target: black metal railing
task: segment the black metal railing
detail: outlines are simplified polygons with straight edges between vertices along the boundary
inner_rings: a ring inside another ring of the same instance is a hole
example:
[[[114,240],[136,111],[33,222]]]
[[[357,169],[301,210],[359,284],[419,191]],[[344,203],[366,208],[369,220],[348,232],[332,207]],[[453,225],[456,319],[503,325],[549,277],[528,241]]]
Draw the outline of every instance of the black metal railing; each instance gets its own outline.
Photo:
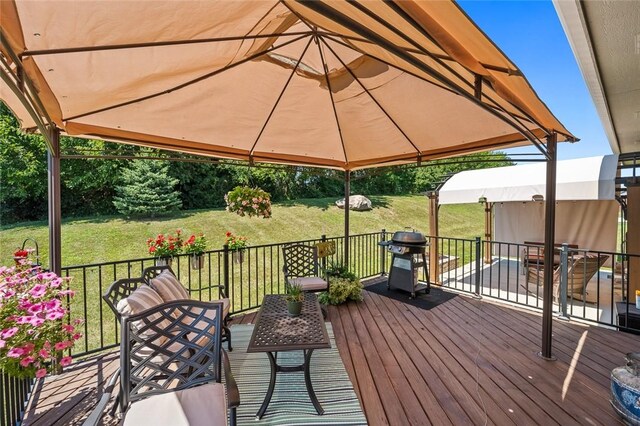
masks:
[[[2,371],[0,371],[0,424],[9,426],[18,424],[22,419],[24,414],[24,410],[27,400],[35,382],[33,379],[21,379],[10,376]]]
[[[439,257],[437,274],[431,271],[431,281],[444,287],[535,308],[542,309],[542,245],[522,244],[475,239],[428,237],[431,251],[436,247]],[[264,295],[284,292],[282,246],[293,242],[248,246],[241,255],[225,247],[205,253],[201,268],[192,269],[188,255],[178,255],[173,260],[172,268],[194,299],[213,300],[221,296],[210,286],[223,283],[231,302],[231,313],[235,314],[258,308]],[[119,344],[118,324],[101,296],[112,282],[118,279],[140,276],[144,268],[154,265],[155,258],[141,258],[120,261],[63,267],[62,274],[73,278],[68,286],[77,293],[69,303],[70,317],[85,319],[81,329],[83,337],[75,346],[72,355],[79,356],[115,347]],[[568,316],[618,327],[616,302],[636,300],[627,293],[626,276],[611,270],[609,276],[599,271],[590,283],[585,283],[586,296],[579,300],[575,289],[578,285],[575,275],[567,283],[568,291],[555,291],[557,310]],[[390,265],[391,254],[377,243],[391,238],[392,232],[381,231],[350,236],[349,253],[349,268],[362,279],[386,273]],[[614,259],[627,272],[630,255],[617,253],[567,248],[567,268],[583,255],[606,257],[610,263],[604,263],[602,271],[613,266]],[[322,260],[324,264],[343,261],[344,237],[323,237],[295,242],[313,244],[323,241],[333,241],[336,247],[335,253]],[[562,247],[558,247],[556,257],[558,257]],[[527,256],[538,261],[527,261]],[[624,306],[628,315],[630,306]]]
[[[287,244],[296,243],[315,244],[322,241],[333,241],[336,247],[335,253],[321,260],[326,265],[332,262],[342,262],[344,257],[344,237],[322,237],[316,239],[250,246],[240,252],[230,250],[226,247],[206,252],[200,269],[191,269],[189,255],[179,255],[174,257],[171,265],[178,278],[194,298],[200,300],[213,300],[219,297],[218,291],[210,289],[210,285],[223,284],[231,301],[231,314],[237,314],[259,307],[264,294],[284,293],[282,247]],[[83,338],[76,343],[72,355],[81,356],[117,346],[119,342],[118,324],[101,296],[112,282],[118,279],[140,276],[145,267],[154,265],[155,258],[141,258],[120,261],[62,267],[62,275],[72,277],[69,286],[76,294],[69,304],[70,318],[84,318],[82,329]],[[386,233],[382,231],[349,236],[349,268],[361,278],[365,278],[380,274],[384,269],[378,243]]]
[[[484,297],[489,297],[536,309],[543,309],[544,250],[541,244],[521,244],[505,242],[439,237],[429,237],[431,242],[430,250],[435,243],[440,258],[438,275],[431,274],[431,279],[444,287]],[[631,294],[628,283],[629,262],[634,260],[640,264],[640,255],[596,250],[580,249],[562,243],[554,248],[553,296],[554,310],[560,316],[614,327],[630,331],[640,331],[640,314],[635,308],[635,294]]]

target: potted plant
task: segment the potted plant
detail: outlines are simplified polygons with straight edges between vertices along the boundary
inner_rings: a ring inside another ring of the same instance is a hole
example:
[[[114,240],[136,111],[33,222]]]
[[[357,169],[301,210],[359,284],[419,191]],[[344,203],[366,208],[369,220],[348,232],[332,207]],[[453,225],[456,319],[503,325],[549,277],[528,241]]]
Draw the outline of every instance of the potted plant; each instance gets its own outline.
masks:
[[[202,268],[204,263],[204,253],[206,250],[206,239],[205,235],[201,233],[197,236],[192,234],[184,243],[182,247],[184,253],[188,254],[189,256],[192,269],[197,270]]]
[[[152,256],[156,258],[156,265],[166,265],[171,266],[171,264],[173,257],[179,254],[182,246],[182,231],[178,229],[175,236],[168,234],[166,235],[160,234],[154,239],[150,237],[147,241],[149,252]]]
[[[49,372],[55,372],[71,363],[71,356],[62,356],[63,352],[74,346],[75,341],[82,337],[74,328],[83,321],[67,322],[68,314],[66,298],[74,297],[74,292],[63,285],[69,280],[50,272],[44,272],[38,267],[29,267],[23,265],[16,267],[0,267],[0,298],[2,305],[0,312],[0,369],[15,377],[31,377],[42,378]]]
[[[19,266],[27,263],[28,261],[29,254],[30,254],[28,250],[24,249],[17,249],[13,254],[13,258],[15,262],[16,266]]]
[[[259,188],[254,188],[247,186],[238,186],[226,194],[224,198],[227,205],[226,210],[237,214],[241,216],[247,216],[251,217],[255,216],[260,217],[267,218],[271,217],[271,205],[270,194]]]
[[[247,236],[239,236],[235,235],[227,230],[226,235],[225,243],[232,252],[233,259],[235,263],[242,263],[244,258],[244,251],[247,246]]]
[[[290,316],[295,317],[301,314],[302,306],[304,299],[304,294],[301,286],[297,284],[289,284],[287,294],[285,295],[285,299],[287,302],[287,308]]]

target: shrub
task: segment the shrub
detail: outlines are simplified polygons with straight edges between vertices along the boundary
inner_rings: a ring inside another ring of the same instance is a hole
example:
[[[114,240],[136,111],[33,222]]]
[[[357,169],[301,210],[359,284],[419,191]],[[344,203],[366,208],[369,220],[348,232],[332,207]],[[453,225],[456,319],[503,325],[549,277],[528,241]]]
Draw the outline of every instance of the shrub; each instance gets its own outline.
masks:
[[[358,301],[363,301],[362,290],[362,285],[359,279],[355,278],[346,278],[332,277],[330,281],[329,291],[321,293],[319,296],[320,303],[325,304],[338,305],[347,301],[347,300]]]

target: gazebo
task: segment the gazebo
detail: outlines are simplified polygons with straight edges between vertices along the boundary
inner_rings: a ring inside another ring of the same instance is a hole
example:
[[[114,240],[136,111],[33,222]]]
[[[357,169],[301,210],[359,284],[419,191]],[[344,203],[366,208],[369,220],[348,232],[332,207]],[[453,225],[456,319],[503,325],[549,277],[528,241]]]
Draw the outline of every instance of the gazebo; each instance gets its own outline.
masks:
[[[26,131],[38,131],[48,140],[49,182],[50,269],[60,272],[60,160],[64,158],[59,141],[61,134],[114,141],[213,157],[344,169],[347,198],[350,172],[359,168],[411,163],[527,144],[534,145],[546,162],[545,239],[549,255],[554,241],[556,142],[578,140],[549,112],[520,71],[452,1],[432,2],[261,1],[155,2],[152,9],[144,2],[32,2],[18,0],[1,2],[0,42],[0,98],[12,109]],[[542,357],[551,358],[551,282],[545,282]]]

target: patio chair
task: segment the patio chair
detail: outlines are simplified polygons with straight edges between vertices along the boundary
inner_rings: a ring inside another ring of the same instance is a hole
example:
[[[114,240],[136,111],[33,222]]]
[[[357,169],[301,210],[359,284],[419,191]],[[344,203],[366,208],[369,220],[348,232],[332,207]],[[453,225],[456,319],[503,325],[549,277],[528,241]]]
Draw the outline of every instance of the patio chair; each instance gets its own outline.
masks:
[[[189,291],[180,283],[170,266],[154,266],[148,267],[143,270],[143,279],[153,288],[157,291],[165,302],[183,299],[189,299],[194,300],[190,296]],[[222,329],[223,327],[222,341],[227,343],[227,349],[232,352],[231,334],[228,326],[229,314],[231,303],[225,292],[225,287],[222,285],[212,285],[205,287],[198,287],[197,291],[201,294],[205,291],[216,289],[218,290],[218,298],[213,301],[219,301],[223,303],[223,320]]]
[[[144,269],[142,277],[120,279],[111,284],[102,297],[116,316],[119,322],[124,310],[128,313],[137,312],[164,302],[168,302],[176,300],[191,300],[188,292],[177,279],[169,266],[154,266]],[[224,293],[224,286],[217,285],[198,289],[207,290],[217,288],[223,304],[223,331],[222,340],[227,342],[228,350],[232,351],[231,334],[228,325],[228,316],[230,305],[230,301]],[[134,302],[134,306],[128,306],[127,299],[142,286],[148,286],[153,292],[145,291]]]
[[[227,425],[227,418],[232,426],[236,425],[236,410],[240,403],[238,388],[231,372],[228,358],[221,346],[222,314],[223,302],[204,302],[188,300],[178,300],[161,304],[134,315],[122,314],[121,323],[120,370],[117,374],[120,380],[120,404],[123,415],[122,425]],[[83,425],[88,426],[97,425],[115,387],[115,375],[96,408]],[[224,385],[221,379],[224,373]]]
[[[287,286],[294,284],[301,286],[303,291],[312,292],[329,291],[329,282],[327,276],[320,276],[320,268],[318,260],[318,254],[316,246],[301,244],[289,244],[282,247],[284,263],[283,270],[285,278],[285,282]]]
[[[583,255],[570,256],[568,263],[568,274],[567,297],[586,301],[587,293],[586,288],[588,283],[606,261],[609,257],[605,255],[587,253]],[[544,270],[542,266],[530,266],[528,267],[527,280],[527,288],[530,284],[534,284],[542,286],[544,281]],[[553,272],[553,290],[554,300],[559,300],[560,294],[560,282],[561,266],[556,266]],[[528,288],[530,292],[534,293]]]

